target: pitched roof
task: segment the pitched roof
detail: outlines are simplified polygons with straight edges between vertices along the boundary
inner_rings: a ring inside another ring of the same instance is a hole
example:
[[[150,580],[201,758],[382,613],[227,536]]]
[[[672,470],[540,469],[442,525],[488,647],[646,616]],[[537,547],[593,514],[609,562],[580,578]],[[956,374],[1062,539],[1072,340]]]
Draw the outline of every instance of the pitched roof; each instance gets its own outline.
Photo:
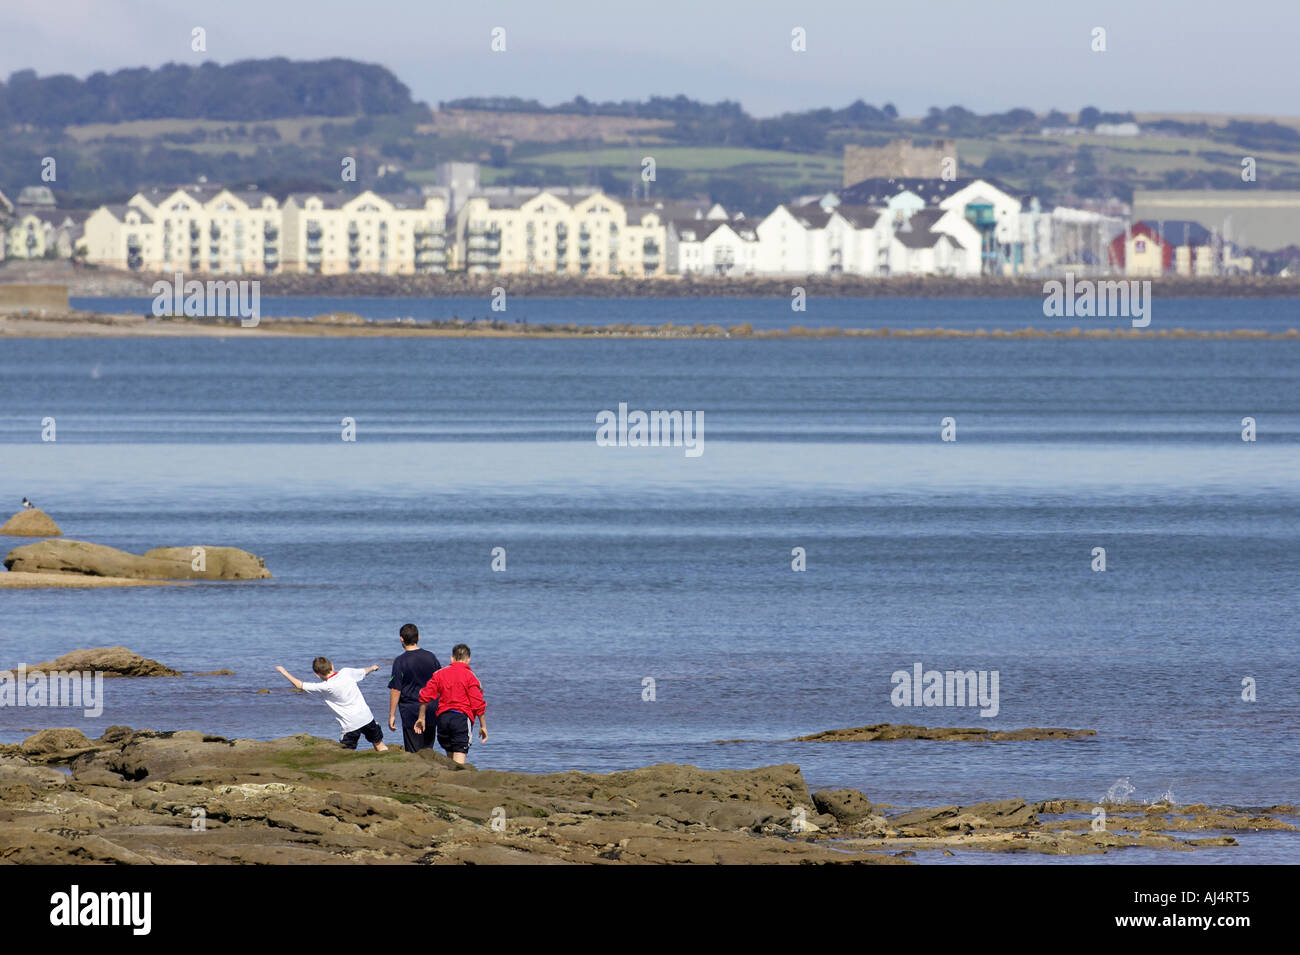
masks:
[[[125,221],[126,212],[131,211],[137,213],[140,217],[143,223],[152,223],[153,221],[147,212],[138,206],[126,204],[111,204],[100,207],[113,215],[118,221]]]
[[[1167,220],[1155,221],[1145,220],[1136,224],[1146,227],[1160,236],[1162,240],[1178,247],[1190,245],[1197,246],[1211,244],[1212,235],[1210,231],[1195,221],[1187,220]]]
[[[899,177],[895,178],[871,178],[858,182],[835,193],[842,203],[853,204],[878,205],[905,191],[913,192],[929,205],[936,205],[943,200],[976,182],[981,181],[1009,195],[1016,196],[1016,192],[1003,184],[988,177],[947,179],[920,177]]]
[[[680,218],[670,220],[670,224],[682,240],[695,242],[702,241],[722,226],[731,224],[727,220],[711,219]]]
[[[31,215],[53,226],[60,227],[69,222],[75,225],[84,221],[88,213],[82,210],[61,210],[56,208],[42,207],[18,207],[17,216],[22,217]]]
[[[833,209],[852,226],[857,229],[865,229],[873,227],[885,211],[884,209],[862,205],[852,205],[840,204]]]
[[[894,235],[905,247],[914,249],[931,248],[942,238],[947,238],[956,248],[962,248],[960,242],[952,236],[946,233],[934,231],[934,226],[946,214],[946,210],[935,208],[926,208],[916,212],[900,226],[894,230]]]
[[[325,209],[338,209],[347,201],[355,197],[351,194],[339,192],[327,193],[298,192],[287,195],[285,200],[286,204],[291,200],[300,207],[310,198],[319,198]]]
[[[810,204],[801,206],[785,206],[794,218],[807,228],[814,229],[824,228],[831,218],[831,213],[817,204]]]

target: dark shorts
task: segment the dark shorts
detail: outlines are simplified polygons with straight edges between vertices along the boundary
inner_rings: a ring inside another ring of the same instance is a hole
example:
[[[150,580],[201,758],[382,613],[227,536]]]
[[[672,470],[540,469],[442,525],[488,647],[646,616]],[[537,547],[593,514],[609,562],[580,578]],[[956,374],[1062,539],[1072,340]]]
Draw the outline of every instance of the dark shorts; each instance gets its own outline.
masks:
[[[419,702],[413,704],[399,703],[398,711],[402,726],[404,747],[407,752],[416,752],[420,750],[433,747],[436,741],[436,728],[435,723],[426,717],[426,728],[424,733],[418,734],[414,732],[413,727],[419,716]]]
[[[469,753],[471,722],[467,715],[457,710],[448,710],[436,717],[437,744],[449,753]]]
[[[348,749],[357,749],[359,737],[363,734],[369,743],[374,744],[382,742],[383,738],[382,730],[374,719],[370,723],[355,730],[343,734],[340,739],[342,746]]]

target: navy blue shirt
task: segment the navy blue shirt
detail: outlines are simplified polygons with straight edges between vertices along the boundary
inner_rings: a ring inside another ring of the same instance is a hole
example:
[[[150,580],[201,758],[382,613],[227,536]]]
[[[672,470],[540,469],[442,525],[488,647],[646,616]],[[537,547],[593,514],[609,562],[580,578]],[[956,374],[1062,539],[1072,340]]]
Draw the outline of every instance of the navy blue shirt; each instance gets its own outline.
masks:
[[[388,687],[400,691],[399,706],[418,706],[420,693],[434,672],[442,668],[436,656],[432,652],[422,649],[404,651],[393,661],[391,678]]]

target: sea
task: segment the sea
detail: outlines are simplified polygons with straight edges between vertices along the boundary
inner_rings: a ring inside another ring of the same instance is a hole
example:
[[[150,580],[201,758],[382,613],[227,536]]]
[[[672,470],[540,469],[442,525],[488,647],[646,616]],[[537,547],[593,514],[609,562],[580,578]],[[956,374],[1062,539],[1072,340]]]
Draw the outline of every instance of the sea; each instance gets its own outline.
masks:
[[[338,735],[326,706],[291,689],[275,665],[306,679],[318,654],[341,666],[381,665],[361,686],[381,724],[387,713],[386,673],[408,621],[445,664],[453,643],[469,643],[488,703],[489,741],[474,744],[469,761],[496,770],[609,772],[669,761],[719,769],[798,763],[811,789],[856,787],[877,804],[912,808],[1018,797],[1099,800],[1109,791],[1137,801],[1267,806],[1300,801],[1300,340],[880,339],[703,340],[396,338],[250,339],[234,328],[226,338],[0,339],[0,502],[32,498],[73,538],[139,552],[162,545],[231,545],[263,556],[273,580],[157,587],[0,591],[0,666],[48,660],[75,648],[120,645],[189,673],[231,669],[234,675],[106,681],[103,711],[0,707],[0,741],[14,742],[45,726],[75,726],[93,737],[112,724],[266,739],[298,733]],[[781,299],[544,300],[511,302],[508,315],[532,322],[730,323],[1007,329],[1126,324],[1126,320],[1044,319],[1040,300],[824,300],[795,315]],[[1027,742],[795,742],[806,733],[886,722],[996,729],[1064,727],[1097,731],[1085,740]],[[1295,299],[1156,299],[1150,327],[1283,330],[1300,324]],[[598,444],[598,416],[619,409],[692,413],[703,450]],[[1182,853],[1131,850],[1069,862],[1300,862],[1300,833],[1235,833],[1241,845]],[[916,669],[997,673],[997,706],[900,705],[898,687]],[[492,317],[486,301],[315,299],[306,314],[347,310],[372,318]],[[266,299],[263,314],[305,314],[301,303]],[[122,300],[78,300],[79,307],[116,311]],[[981,855],[942,862],[1046,861]]]

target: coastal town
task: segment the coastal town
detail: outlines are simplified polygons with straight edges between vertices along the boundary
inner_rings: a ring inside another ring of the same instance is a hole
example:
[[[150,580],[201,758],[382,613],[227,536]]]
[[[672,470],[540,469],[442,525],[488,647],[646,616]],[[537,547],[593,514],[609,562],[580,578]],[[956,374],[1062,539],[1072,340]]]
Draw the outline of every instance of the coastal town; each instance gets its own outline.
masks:
[[[279,198],[269,192],[204,182],[154,187],[137,192],[124,203],[87,210],[61,210],[48,187],[25,187],[13,202],[0,194],[5,258],[57,258],[144,275],[180,272],[214,275],[555,275],[588,278],[935,276],[954,278],[1101,275],[1202,277],[1248,275],[1256,270],[1253,257],[1225,236],[1225,229],[1186,219],[1133,219],[1131,208],[1117,201],[1081,207],[1053,206],[989,177],[960,177],[955,143],[943,139],[930,146],[899,140],[882,147],[845,146],[844,183],[840,189],[795,196],[769,210],[732,209],[703,195],[693,199],[655,199],[647,181],[644,197],[620,199],[592,186],[486,186],[476,162],[443,162],[435,184],[397,194],[373,190],[291,193]]]

